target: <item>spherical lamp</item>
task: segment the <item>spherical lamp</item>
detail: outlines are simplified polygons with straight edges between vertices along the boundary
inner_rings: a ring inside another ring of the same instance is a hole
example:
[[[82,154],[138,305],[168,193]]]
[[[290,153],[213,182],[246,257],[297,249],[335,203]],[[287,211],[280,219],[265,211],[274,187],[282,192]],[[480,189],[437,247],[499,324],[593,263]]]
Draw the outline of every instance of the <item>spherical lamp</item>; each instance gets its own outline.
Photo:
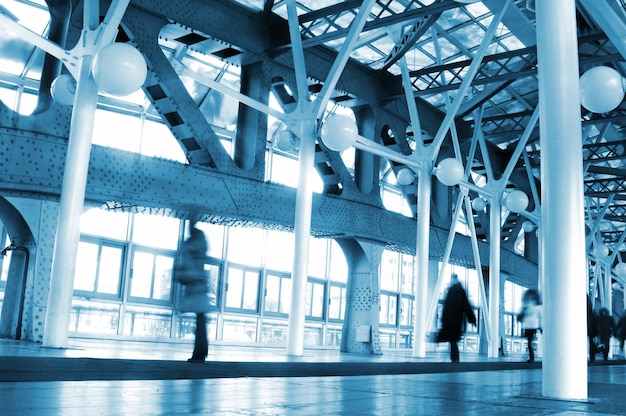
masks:
[[[529,233],[534,229],[534,225],[531,221],[527,220],[522,223],[522,230],[523,228],[524,232]]]
[[[617,275],[621,277],[626,278],[626,263],[622,263],[620,262],[615,266],[614,270]]]
[[[594,245],[594,253],[597,259],[602,259],[606,258],[609,254],[609,250],[607,246],[601,243],[600,244]]]
[[[92,70],[94,79],[100,90],[111,95],[120,96],[125,96],[133,93],[139,89],[144,83],[147,73],[147,68],[145,60],[143,56],[136,48],[129,44],[125,43],[112,43],[102,48],[96,55],[93,61]]]
[[[323,142],[329,149],[340,152],[345,150],[352,146],[355,143],[358,136],[358,128],[355,121],[350,117],[345,115],[333,114],[326,119],[322,125],[320,134]]]
[[[435,173],[439,181],[443,184],[447,186],[452,186],[456,185],[460,183],[464,176],[464,172],[463,165],[457,159],[453,158],[447,158],[442,160],[436,168]]]
[[[410,168],[404,167],[403,167],[396,172],[396,176],[398,184],[405,186],[410,185],[414,180],[415,175],[413,173]]]
[[[586,71],[580,78],[580,93],[581,105],[588,110],[595,113],[606,113],[616,108],[622,101],[624,97],[624,84],[623,77],[615,69],[604,66],[596,66]]]
[[[486,200],[480,197],[477,197],[473,199],[471,204],[473,209],[478,212],[483,211],[486,207]]]
[[[299,139],[289,130],[281,130],[275,142],[275,147],[280,150],[285,152],[289,152],[294,150],[299,143]]]
[[[517,189],[508,193],[505,199],[505,204],[508,209],[514,213],[518,213],[524,211],[527,207],[529,203],[528,196],[522,191]]]
[[[62,74],[54,79],[51,85],[51,94],[54,99],[58,102],[63,105],[73,105],[75,97],[76,89],[76,81],[71,75],[67,74]]]

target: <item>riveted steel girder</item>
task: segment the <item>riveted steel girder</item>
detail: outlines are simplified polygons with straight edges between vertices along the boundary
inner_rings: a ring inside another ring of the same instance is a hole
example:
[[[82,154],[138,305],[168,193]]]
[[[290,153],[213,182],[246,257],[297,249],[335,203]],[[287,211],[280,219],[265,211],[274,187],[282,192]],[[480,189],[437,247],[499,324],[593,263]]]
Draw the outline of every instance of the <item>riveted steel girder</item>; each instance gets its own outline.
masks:
[[[260,182],[199,167],[94,145],[91,154],[86,192],[86,203],[125,209],[152,209],[182,216],[199,208],[208,213],[212,222],[272,228],[293,229],[296,189],[274,184]],[[0,191],[2,195],[57,200],[60,196],[67,143],[66,139],[37,133],[0,128],[0,149],[4,149],[2,156],[6,162],[0,172]],[[382,244],[391,249],[415,254],[415,220],[386,210],[381,207],[327,195],[315,194],[312,208],[312,234],[318,236],[357,238]],[[537,265],[507,250],[502,251],[502,269],[520,283],[533,284],[527,280],[535,276]],[[473,266],[474,259],[471,242],[468,237],[456,236],[451,262]],[[433,227],[431,231],[430,256],[434,259],[441,259],[449,230]],[[481,243],[481,258],[487,259],[489,246]],[[24,146],[14,146],[15,141],[20,141]]]

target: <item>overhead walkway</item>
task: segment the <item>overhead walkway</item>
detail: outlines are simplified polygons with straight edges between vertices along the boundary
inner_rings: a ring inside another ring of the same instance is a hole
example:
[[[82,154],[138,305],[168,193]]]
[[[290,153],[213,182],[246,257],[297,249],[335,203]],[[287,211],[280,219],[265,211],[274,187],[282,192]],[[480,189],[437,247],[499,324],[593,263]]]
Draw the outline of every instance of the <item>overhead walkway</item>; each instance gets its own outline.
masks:
[[[301,357],[288,356],[283,348],[246,347],[226,345],[211,345],[208,360],[205,364],[187,363],[192,345],[186,342],[168,343],[82,339],[72,338],[67,349],[50,349],[34,343],[0,339],[0,415],[173,415],[177,414],[254,415],[408,415],[512,414],[551,415],[565,414],[626,415],[626,360],[595,361],[589,368],[589,400],[583,401],[550,400],[541,396],[541,362],[527,364],[521,355],[490,359],[474,354],[461,355],[461,363],[449,363],[445,353],[431,353],[424,359],[411,357],[409,352],[388,351],[381,356],[342,354],[333,349],[306,349]]]

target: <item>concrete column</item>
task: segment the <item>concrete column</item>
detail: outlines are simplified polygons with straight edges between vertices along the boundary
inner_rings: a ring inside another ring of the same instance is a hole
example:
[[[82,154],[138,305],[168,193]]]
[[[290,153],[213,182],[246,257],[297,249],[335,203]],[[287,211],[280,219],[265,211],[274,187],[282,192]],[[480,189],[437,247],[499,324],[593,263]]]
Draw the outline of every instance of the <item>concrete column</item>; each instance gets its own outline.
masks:
[[[414,319],[414,338],[412,354],[415,357],[425,357],[426,353],[426,341],[428,306],[428,283],[429,261],[429,244],[431,185],[432,178],[431,174],[432,166],[430,163],[424,162],[420,167],[418,174],[418,182],[417,197],[418,201],[417,214],[417,238],[416,242],[417,274],[414,280],[414,294],[415,298]]]
[[[536,1],[536,15],[540,118],[541,174],[542,183],[541,196],[542,239],[548,242],[559,241],[559,244],[542,244],[542,270],[544,282],[544,318],[542,382],[542,394],[547,397],[562,399],[587,400],[588,391],[586,325],[586,299],[587,269],[584,225],[582,144],[575,0]]]
[[[499,198],[492,198],[490,205],[489,246],[490,253],[489,266],[489,332],[490,336],[488,354],[488,358],[496,358],[499,356],[500,338],[499,324],[500,316],[500,261],[501,237],[501,207]]]
[[[306,120],[301,122],[300,131],[300,151],[298,188],[296,194],[295,219],[295,241],[294,260],[292,276],[292,300],[288,323],[288,340],[287,351],[289,355],[299,356],[303,354],[306,298],[306,287],[308,276],[309,242],[310,241],[312,198],[312,185],[309,179],[309,173],[313,169],[315,149],[314,122]]]
[[[73,291],[73,285],[80,232],[80,220],[83,209],[94,122],[98,93],[98,89],[91,74],[92,56],[86,55],[81,58],[80,69],[72,118],[61,193],[57,232],[54,250],[43,340],[43,345],[48,347],[63,348],[67,347],[67,341]]]

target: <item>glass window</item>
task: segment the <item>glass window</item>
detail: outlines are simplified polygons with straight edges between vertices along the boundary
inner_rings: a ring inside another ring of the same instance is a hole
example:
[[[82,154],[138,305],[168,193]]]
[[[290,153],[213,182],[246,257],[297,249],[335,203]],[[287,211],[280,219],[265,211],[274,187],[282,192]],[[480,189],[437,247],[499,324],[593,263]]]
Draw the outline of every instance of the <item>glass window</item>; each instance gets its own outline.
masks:
[[[209,278],[209,301],[210,305],[216,308],[216,309],[220,307],[220,303],[221,295],[220,297],[221,277],[221,266],[213,264],[205,264],[205,268],[208,272]]]
[[[413,299],[405,296],[401,296],[400,323],[401,326],[413,326]]]
[[[308,274],[311,276],[325,279],[326,275],[327,255],[328,239],[322,238],[310,238],[309,255],[309,259]]]
[[[229,267],[227,275],[226,304],[226,308],[238,309],[250,311],[258,311],[259,272],[255,270],[246,270],[236,267]]]
[[[479,284],[477,271],[474,269],[465,269],[467,274],[467,280],[465,285],[469,300],[472,305],[476,306],[480,305]],[[461,280],[463,275],[459,275]]]
[[[405,197],[397,191],[382,187],[381,190],[381,197],[384,205],[387,210],[395,212],[401,214],[405,216],[412,217],[412,213]]]
[[[265,304],[264,311],[269,312],[287,314],[289,313],[291,304],[291,280],[289,275],[281,275],[268,273],[266,277]]]
[[[328,309],[329,319],[339,320],[343,320],[345,315],[346,291],[346,287],[343,285],[339,285],[335,283],[330,283],[329,305]]]
[[[171,310],[149,308],[143,307],[128,307],[125,312],[124,327],[124,335],[162,338],[165,337],[170,337],[171,332],[172,312]]]
[[[290,232],[277,231],[268,229],[265,247],[267,252],[265,265],[269,269],[278,271],[289,272],[293,269],[294,250],[294,234]]]
[[[114,304],[74,299],[72,302],[72,307],[70,315],[69,331],[71,332],[95,334],[100,335],[116,335],[118,331],[120,308],[119,304]]]
[[[78,247],[74,283],[74,290],[94,292],[96,285],[96,280],[98,265],[99,249],[99,245],[80,241]]]
[[[203,222],[199,222],[195,224],[197,228],[203,231],[208,241],[208,255],[215,258],[223,258],[223,243],[224,239],[225,227],[221,225],[213,224]],[[189,231],[187,226],[186,226],[185,232]]]
[[[172,272],[174,261],[174,256],[168,256],[145,251],[135,250],[132,261],[132,270],[130,290],[130,296],[161,301],[169,301],[171,298],[172,276]]]
[[[0,273],[0,286],[4,287],[8,278],[8,273],[11,260],[12,256],[12,251],[7,251],[6,255],[0,257],[0,266],[1,264]],[[6,247],[10,245],[10,241],[9,237],[4,228],[2,229],[3,243],[2,247]]]
[[[306,294],[307,298],[306,311],[306,316],[309,317],[322,319],[323,317],[325,302],[324,303],[325,295],[325,282],[315,281],[308,281],[307,284]]]
[[[178,247],[179,240],[180,220],[176,218],[155,215],[141,214],[135,214],[133,217],[133,233],[132,240],[134,243],[156,248],[176,250]]]
[[[330,267],[330,280],[340,282],[346,283],[348,278],[348,267],[346,259],[344,254],[338,243],[335,240],[331,240]]]
[[[294,158],[284,156],[273,152],[271,166],[270,181],[276,183],[284,185],[293,188],[297,188],[298,184],[299,166],[298,160]]]
[[[38,96],[34,94],[28,92],[24,90],[20,96],[20,106],[18,112],[25,115],[29,115],[33,112],[37,105],[38,100]]]
[[[223,319],[222,339],[226,341],[257,342],[257,319],[252,317],[248,318],[225,315]]]
[[[380,289],[382,290],[399,291],[399,285],[398,276],[399,272],[399,263],[400,257],[399,253],[387,250],[384,250],[382,254],[380,266]]]
[[[109,211],[98,208],[88,208],[83,213],[81,217],[81,222],[80,229],[82,234],[87,234],[114,239],[119,240],[126,240],[128,235],[129,213]]]
[[[380,298],[380,324],[392,325],[396,325],[397,313],[397,295],[381,293]]]
[[[14,109],[17,95],[16,89],[12,88],[8,88],[0,87],[0,99],[5,105],[11,109]],[[0,63],[4,63],[8,61],[0,59]],[[6,70],[9,69],[5,66],[2,67]]]
[[[258,228],[253,228],[231,227],[228,232],[228,243],[227,258],[229,262],[255,267],[260,267],[261,265],[263,242],[263,230]]]
[[[135,117],[129,117],[128,115],[98,108],[95,113],[92,144],[97,145],[114,148],[126,151],[135,152],[139,152],[139,135],[140,129],[139,118]]]
[[[276,183],[284,185],[293,188],[297,188],[299,179],[299,162],[297,158],[284,156],[273,151],[272,155],[271,164],[270,181]],[[313,192],[322,193],[324,188],[323,182],[317,171],[317,170],[312,169],[308,176]]]
[[[97,292],[117,295],[119,292],[121,271],[123,262],[123,250],[118,247],[101,246],[100,263],[98,271],[97,288]]]
[[[403,293],[412,294],[414,289],[413,287],[414,283],[415,269],[415,257],[411,255],[401,254],[402,267],[401,268],[402,279],[401,284],[401,290]]]
[[[149,120],[145,120],[143,126],[140,153],[145,156],[158,157],[173,160],[182,163],[187,163],[187,158],[180,144],[172,134],[168,127],[165,124]]]
[[[288,339],[288,326],[286,322],[264,320],[263,323],[261,333],[261,342],[265,343],[282,344],[286,344]]]
[[[90,241],[83,238],[79,243],[78,247],[74,283],[74,290],[81,292],[88,292],[119,297],[121,292],[120,287],[123,265],[123,254],[124,250],[122,246],[105,245],[105,243],[94,240]]]

